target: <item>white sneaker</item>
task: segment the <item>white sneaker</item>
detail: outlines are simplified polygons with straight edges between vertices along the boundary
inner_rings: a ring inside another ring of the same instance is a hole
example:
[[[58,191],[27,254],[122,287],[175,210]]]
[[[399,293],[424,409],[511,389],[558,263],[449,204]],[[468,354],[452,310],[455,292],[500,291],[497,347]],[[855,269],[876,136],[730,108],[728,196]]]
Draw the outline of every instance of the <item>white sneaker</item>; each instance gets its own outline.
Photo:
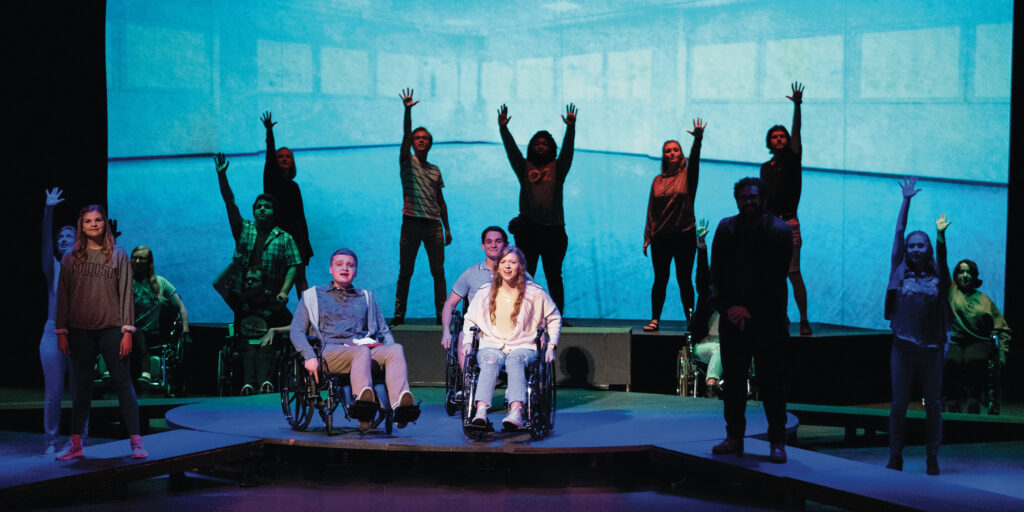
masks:
[[[522,413],[522,407],[512,407],[508,412],[502,422],[504,430],[514,430],[522,428],[523,424]]]
[[[474,425],[483,426],[487,426],[487,407],[482,407],[478,406],[475,414],[471,421]]]

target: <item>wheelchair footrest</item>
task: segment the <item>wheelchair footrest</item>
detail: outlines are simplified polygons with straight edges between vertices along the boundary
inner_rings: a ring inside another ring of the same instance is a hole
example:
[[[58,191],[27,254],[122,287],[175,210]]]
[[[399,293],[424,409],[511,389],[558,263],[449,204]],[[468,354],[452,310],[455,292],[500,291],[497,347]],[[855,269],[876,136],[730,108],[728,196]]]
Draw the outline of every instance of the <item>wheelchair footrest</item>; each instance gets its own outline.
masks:
[[[349,416],[360,421],[373,421],[375,418],[380,408],[377,402],[369,401],[360,401],[356,400],[352,405],[348,407]]]
[[[421,401],[414,405],[404,406],[397,407],[394,411],[394,421],[397,423],[404,423],[415,422],[419,417],[421,413],[419,405]]]
[[[492,432],[494,432],[494,426],[492,422],[488,421],[485,425],[481,425],[471,422],[464,425],[464,430],[467,435],[480,435]]]

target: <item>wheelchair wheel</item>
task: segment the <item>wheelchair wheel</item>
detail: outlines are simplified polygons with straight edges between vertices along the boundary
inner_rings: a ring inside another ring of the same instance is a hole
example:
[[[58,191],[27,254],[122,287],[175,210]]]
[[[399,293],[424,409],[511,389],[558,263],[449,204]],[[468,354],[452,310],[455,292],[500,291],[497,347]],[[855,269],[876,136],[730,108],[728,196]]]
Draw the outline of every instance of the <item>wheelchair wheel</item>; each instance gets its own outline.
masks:
[[[464,385],[464,380],[461,369],[459,367],[457,356],[453,358],[450,353],[447,359],[446,380],[445,410],[448,416],[453,416],[459,408],[465,397],[458,396],[463,393]],[[449,348],[449,353],[453,350]]]
[[[531,406],[531,418],[529,432],[533,440],[540,440],[545,438],[553,428],[555,409],[555,395],[553,373],[553,365],[549,363],[540,363],[534,381],[535,388]]]
[[[327,436],[333,435],[333,412],[334,398],[330,392],[327,398],[323,403],[322,406],[319,410],[320,415],[325,425],[325,431]]]
[[[217,375],[218,381],[217,386],[218,392],[218,396],[223,397],[232,395],[232,372],[230,367],[231,363],[231,348],[225,345],[219,353]]]
[[[282,409],[289,424],[294,430],[302,431],[307,428],[312,418],[313,410],[309,402],[312,396],[311,387],[316,386],[308,376],[299,358],[293,357],[287,361],[279,379],[279,385]]]

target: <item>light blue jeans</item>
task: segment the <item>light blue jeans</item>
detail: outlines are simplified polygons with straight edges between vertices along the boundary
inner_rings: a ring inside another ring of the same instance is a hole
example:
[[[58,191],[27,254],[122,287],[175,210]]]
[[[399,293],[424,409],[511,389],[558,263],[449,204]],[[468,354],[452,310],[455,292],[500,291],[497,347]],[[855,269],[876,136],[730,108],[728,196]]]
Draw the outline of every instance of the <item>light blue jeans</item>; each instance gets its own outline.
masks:
[[[537,351],[528,349],[515,349],[506,355],[500,350],[492,348],[482,348],[478,350],[477,359],[481,369],[477,389],[476,400],[491,406],[495,386],[502,364],[506,367],[508,380],[505,398],[508,403],[519,402],[525,402],[526,398],[525,366],[536,359]]]

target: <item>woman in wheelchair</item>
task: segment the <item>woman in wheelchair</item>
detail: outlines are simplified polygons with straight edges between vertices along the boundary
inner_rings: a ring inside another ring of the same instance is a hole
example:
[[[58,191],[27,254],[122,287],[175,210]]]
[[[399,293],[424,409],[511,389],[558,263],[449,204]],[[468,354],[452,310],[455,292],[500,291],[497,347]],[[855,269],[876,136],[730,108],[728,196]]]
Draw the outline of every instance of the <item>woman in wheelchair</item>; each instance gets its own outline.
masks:
[[[945,371],[947,392],[945,393],[947,410],[951,412],[960,412],[965,405],[967,413],[979,414],[981,402],[985,402],[991,413],[999,407],[994,401],[985,399],[994,391],[989,389],[989,361],[995,361],[999,368],[1005,366],[1010,336],[1008,325],[995,304],[988,296],[977,289],[982,285],[976,263],[965,258],[954,266],[952,280],[954,285],[949,291],[949,301],[953,315],[951,339]],[[991,337],[994,332],[998,340],[998,348]]]
[[[538,357],[535,342],[538,328],[545,328],[550,338],[544,358],[545,363],[555,359],[554,351],[558,342],[562,320],[560,313],[552,299],[542,287],[524,278],[526,259],[517,247],[508,247],[501,253],[493,282],[481,288],[472,301],[465,317],[464,332],[468,340],[474,327],[479,330],[479,349],[476,359],[481,367],[476,392],[476,411],[471,420],[473,425],[484,427],[488,425],[487,415],[500,369],[504,363],[509,380],[505,396],[509,411],[502,422],[504,430],[514,430],[524,427],[523,403],[526,399],[526,384],[525,367]],[[471,352],[473,344],[465,343],[463,352]]]
[[[188,337],[189,327],[187,311],[174,286],[163,277],[155,274],[153,253],[147,246],[139,246],[132,250],[130,261],[133,273],[133,291],[135,311],[135,349],[132,354],[133,377],[146,384],[152,383],[149,348],[165,345],[173,340],[164,340],[164,334],[170,331],[169,326],[175,322],[179,314],[182,322],[182,336]]]

